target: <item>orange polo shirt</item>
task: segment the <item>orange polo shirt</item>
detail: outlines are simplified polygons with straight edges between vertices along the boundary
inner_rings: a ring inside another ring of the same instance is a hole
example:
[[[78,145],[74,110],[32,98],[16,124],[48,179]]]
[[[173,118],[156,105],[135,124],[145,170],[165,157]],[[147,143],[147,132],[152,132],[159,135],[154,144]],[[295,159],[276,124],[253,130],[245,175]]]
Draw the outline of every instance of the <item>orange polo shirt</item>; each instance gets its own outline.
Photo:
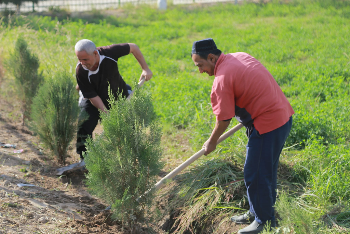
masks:
[[[284,125],[294,113],[293,109],[277,83],[269,72],[260,62],[250,55],[242,52],[228,54],[221,54],[215,66],[214,73],[215,77],[212,88],[211,97],[212,109],[218,120],[220,121],[236,117],[239,121],[244,123],[252,120],[255,128],[261,134],[272,131]]]

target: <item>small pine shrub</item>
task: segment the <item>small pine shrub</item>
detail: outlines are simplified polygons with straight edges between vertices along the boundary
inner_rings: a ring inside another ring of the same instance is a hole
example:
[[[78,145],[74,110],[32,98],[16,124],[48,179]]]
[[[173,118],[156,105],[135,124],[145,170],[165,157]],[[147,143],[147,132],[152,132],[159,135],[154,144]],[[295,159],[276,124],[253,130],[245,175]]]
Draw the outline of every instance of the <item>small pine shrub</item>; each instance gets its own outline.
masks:
[[[30,118],[30,113],[32,101],[38,89],[40,84],[43,80],[42,73],[38,73],[39,64],[39,60],[36,55],[29,50],[27,42],[23,38],[19,37],[16,42],[14,50],[6,64],[6,68],[11,72],[15,79],[17,92],[22,103],[23,123],[24,125],[24,120]]]
[[[87,151],[85,157],[86,167],[89,172],[87,176],[87,184],[91,192],[112,206],[112,210],[114,217],[122,222],[124,227],[130,228],[132,233],[136,223],[145,217],[145,208],[152,203],[152,191],[138,200],[138,199],[155,184],[155,180],[162,167],[160,160],[161,154],[160,142],[161,138],[161,129],[157,120],[152,103],[150,94],[140,89],[136,89],[135,93],[130,100],[126,100],[121,97],[116,101],[114,99],[110,100],[111,108],[108,113],[101,113],[102,123],[104,132],[93,140],[88,138],[87,145]]]
[[[42,86],[40,88],[33,101],[31,119],[32,117],[32,122],[31,127],[33,128],[34,132],[38,134],[41,140],[47,148],[53,152],[57,157],[59,162],[64,164],[68,147],[76,133],[78,121],[77,121],[80,110],[77,101],[77,93],[75,89],[75,84],[72,80],[69,74],[62,72],[58,72]]]

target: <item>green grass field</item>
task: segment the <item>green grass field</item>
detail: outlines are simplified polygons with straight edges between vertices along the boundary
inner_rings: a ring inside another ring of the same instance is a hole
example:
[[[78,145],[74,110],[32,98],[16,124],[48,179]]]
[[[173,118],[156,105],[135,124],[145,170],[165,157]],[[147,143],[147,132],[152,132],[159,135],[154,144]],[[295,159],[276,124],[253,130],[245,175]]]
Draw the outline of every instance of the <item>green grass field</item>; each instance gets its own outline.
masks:
[[[290,169],[289,174],[280,182],[280,187],[287,195],[281,197],[277,204],[278,212],[284,218],[282,224],[292,233],[340,233],[343,229],[350,228],[349,212],[350,186],[350,128],[349,119],[350,101],[349,97],[350,65],[350,1],[323,0],[294,2],[283,4],[276,2],[265,4],[218,4],[211,6],[170,6],[167,11],[159,11],[149,6],[127,7],[118,11],[124,13],[119,17],[98,15],[90,20],[75,18],[64,19],[34,16],[18,17],[3,17],[0,21],[0,59],[5,62],[19,35],[23,35],[32,50],[38,55],[41,64],[40,69],[47,76],[58,70],[68,71],[73,78],[77,61],[74,51],[74,45],[79,39],[86,38],[90,39],[100,46],[116,43],[132,42],[139,46],[155,76],[144,87],[152,92],[155,107],[163,125],[165,136],[171,131],[180,131],[189,138],[194,151],[199,150],[210,134],[215,122],[215,117],[212,113],[210,103],[210,94],[213,78],[198,72],[191,59],[191,48],[194,41],[210,37],[214,39],[219,49],[226,53],[242,51],[250,54],[263,63],[275,78],[290,101],[295,111],[293,127],[285,149],[281,157],[281,163]],[[198,165],[209,159],[228,158],[239,166],[243,166],[246,138],[243,130],[222,144],[211,156],[199,160]],[[129,55],[121,59],[119,63],[120,70],[127,83],[134,83],[139,77],[141,70],[133,56]],[[173,156],[183,160],[190,156],[185,153]],[[332,227],[326,225],[332,220],[337,224]],[[300,221],[311,220],[305,225]],[[172,169],[178,165],[167,165]],[[234,120],[232,125],[238,124]]]

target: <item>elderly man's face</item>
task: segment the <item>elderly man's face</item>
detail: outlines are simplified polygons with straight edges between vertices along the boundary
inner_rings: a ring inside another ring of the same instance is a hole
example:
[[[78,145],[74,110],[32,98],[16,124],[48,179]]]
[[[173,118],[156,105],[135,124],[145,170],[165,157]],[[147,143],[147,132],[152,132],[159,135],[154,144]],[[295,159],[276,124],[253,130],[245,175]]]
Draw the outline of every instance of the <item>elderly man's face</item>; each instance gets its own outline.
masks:
[[[97,51],[94,51],[92,55],[89,54],[85,51],[75,51],[77,57],[79,61],[82,65],[85,68],[89,70],[94,71],[97,69],[99,60],[98,59],[99,54],[98,53]]]
[[[215,65],[217,60],[216,56],[212,54],[209,54],[207,59],[205,59],[201,58],[198,54],[193,54],[192,57],[192,59],[194,63],[198,68],[200,73],[206,72],[209,76],[213,76],[214,74]]]

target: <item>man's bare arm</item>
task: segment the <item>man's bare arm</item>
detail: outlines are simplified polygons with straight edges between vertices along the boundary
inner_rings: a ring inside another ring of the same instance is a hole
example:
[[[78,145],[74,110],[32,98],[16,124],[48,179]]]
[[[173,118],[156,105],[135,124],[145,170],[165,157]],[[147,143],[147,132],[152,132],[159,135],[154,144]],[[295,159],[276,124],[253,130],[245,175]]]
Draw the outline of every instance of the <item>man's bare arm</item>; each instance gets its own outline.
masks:
[[[137,45],[133,43],[128,43],[130,47],[130,54],[131,52],[139,63],[142,69],[142,73],[140,78],[140,82],[144,76],[146,81],[150,80],[153,75],[152,71],[149,68],[146,62],[142,53]]]
[[[107,109],[102,101],[102,99],[98,96],[97,96],[93,98],[88,99],[90,100],[90,101],[95,107],[104,112],[107,112]]]
[[[217,142],[220,137],[225,131],[229,125],[230,124],[230,120],[224,121],[218,121],[217,119],[216,124],[209,139],[207,140],[203,146],[204,150],[205,148],[205,153],[203,154],[207,155],[216,149]]]

